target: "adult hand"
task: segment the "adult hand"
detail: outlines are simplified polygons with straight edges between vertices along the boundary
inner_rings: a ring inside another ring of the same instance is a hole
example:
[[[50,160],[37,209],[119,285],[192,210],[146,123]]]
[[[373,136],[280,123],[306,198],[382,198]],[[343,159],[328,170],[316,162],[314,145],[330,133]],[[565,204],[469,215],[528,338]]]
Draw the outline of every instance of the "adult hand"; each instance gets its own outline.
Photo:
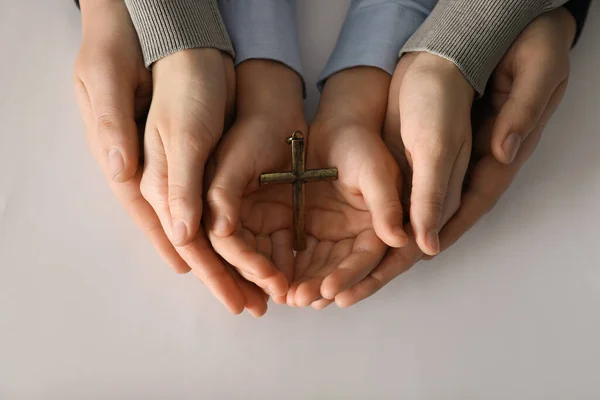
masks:
[[[263,313],[266,308],[265,300],[255,287],[241,280],[234,271],[228,270],[222,265],[218,268],[207,268],[205,262],[211,246],[202,239],[180,250],[181,256],[168,239],[154,210],[140,193],[141,171],[139,167],[139,128],[135,121],[144,121],[150,104],[152,91],[152,78],[150,72],[145,69],[137,36],[124,3],[112,1],[81,1],[83,36],[82,44],[75,67],[74,81],[76,94],[86,128],[86,136],[92,153],[102,168],[114,193],[166,262],[177,272],[184,273],[190,270],[188,264],[193,266],[193,271],[233,313],[239,313],[246,307],[255,315]]]
[[[512,46],[495,71],[489,90],[489,113],[475,135],[473,166],[462,200],[461,208],[442,230],[440,238],[442,251],[452,245],[485,214],[492,208],[508,188],[520,169],[534,151],[549,120],[560,104],[567,86],[569,73],[569,51],[575,36],[576,28],[575,20],[567,10],[561,8],[538,17],[526,28]]]
[[[177,253],[166,236],[154,211],[141,195],[140,186],[138,126],[135,121],[145,118],[151,101],[152,81],[151,74],[144,66],[141,50],[136,33],[124,3],[107,1],[81,1],[83,39],[74,69],[74,83],[76,96],[85,123],[87,141],[93,155],[102,168],[114,193],[166,262],[177,272],[184,273],[190,270],[188,266]]]
[[[531,155],[540,139],[545,126],[558,106],[566,89],[569,71],[568,54],[576,29],[573,17],[563,8],[540,16],[522,33],[501,62],[494,75],[492,83],[488,90],[492,101],[486,103],[490,112],[476,131],[471,167],[460,209],[441,231],[440,237],[442,250],[451,246],[487,212],[491,210],[515,177],[522,166]],[[369,276],[355,286],[336,296],[336,303],[342,307],[347,307],[371,296],[388,283],[416,263],[423,256],[413,240],[402,249],[391,249],[382,262]],[[391,87],[384,136],[386,142],[401,165],[407,165],[402,142],[394,139],[395,128],[400,122],[397,104],[400,80],[394,80]],[[502,144],[507,136],[506,132],[527,132],[512,163],[508,166],[495,158],[503,159]]]

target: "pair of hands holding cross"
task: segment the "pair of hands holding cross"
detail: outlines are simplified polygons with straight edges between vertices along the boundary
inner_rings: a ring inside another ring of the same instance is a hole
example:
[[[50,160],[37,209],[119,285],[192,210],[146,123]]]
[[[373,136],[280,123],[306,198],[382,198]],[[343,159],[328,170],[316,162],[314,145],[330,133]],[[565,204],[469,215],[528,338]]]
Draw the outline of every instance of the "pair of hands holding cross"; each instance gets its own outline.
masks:
[[[345,70],[327,79],[315,119],[309,124],[303,115],[301,78],[279,63],[251,59],[234,68],[231,58],[213,48],[180,51],[155,62],[151,73],[144,66],[137,36],[123,1],[82,3],[83,41],[75,69],[75,85],[90,147],[118,198],[167,263],[182,274],[191,270],[233,314],[247,310],[256,317],[266,313],[268,297],[291,306],[310,306],[320,309],[334,302],[344,308],[368,297],[425,256],[433,256],[451,245],[494,205],[536,147],[544,127],[562,99],[568,77],[568,53],[576,30],[572,16],[562,8],[540,16],[520,35],[495,71],[485,99],[475,101],[474,90],[452,63],[428,53],[410,53],[401,58],[393,77],[376,68],[361,67]],[[260,173],[290,170],[290,152],[285,140],[296,129],[308,134],[306,168],[338,167],[339,181],[310,183],[306,187],[307,250],[293,255],[291,185],[259,186]]]

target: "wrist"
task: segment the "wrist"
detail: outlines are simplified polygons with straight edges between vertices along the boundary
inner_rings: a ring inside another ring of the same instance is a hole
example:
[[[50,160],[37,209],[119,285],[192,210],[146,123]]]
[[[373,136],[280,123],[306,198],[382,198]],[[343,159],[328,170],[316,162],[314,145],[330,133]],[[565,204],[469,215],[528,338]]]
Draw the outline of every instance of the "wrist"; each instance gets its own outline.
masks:
[[[559,7],[555,12],[556,17],[564,31],[567,45],[569,50],[573,46],[577,33],[577,22],[575,18],[571,12],[564,7]]]
[[[253,59],[244,62],[237,66],[236,71],[237,95],[237,118],[243,118],[262,117],[277,121],[294,120],[304,120],[303,109],[303,96],[302,81],[299,75],[292,69],[280,63],[274,61],[258,59]]]
[[[372,67],[356,67],[341,71],[329,78],[325,84],[315,119],[317,124],[326,121],[333,123],[340,120],[345,124],[377,127],[382,125],[385,115],[388,95],[391,79],[390,75],[378,68]]]

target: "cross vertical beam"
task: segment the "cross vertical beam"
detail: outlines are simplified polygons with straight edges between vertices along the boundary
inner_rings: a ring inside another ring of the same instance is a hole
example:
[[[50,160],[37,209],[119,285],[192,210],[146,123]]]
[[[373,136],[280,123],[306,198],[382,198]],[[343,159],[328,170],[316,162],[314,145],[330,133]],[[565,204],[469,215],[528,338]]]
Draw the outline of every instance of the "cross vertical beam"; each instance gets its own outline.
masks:
[[[304,183],[309,182],[331,180],[336,180],[338,176],[337,168],[305,170],[305,141],[301,131],[296,131],[285,141],[292,146],[292,171],[279,173],[265,173],[260,176],[260,181],[261,185],[271,184],[290,183],[294,186],[292,187],[293,195],[293,241],[294,251],[306,250],[305,220],[305,200]]]

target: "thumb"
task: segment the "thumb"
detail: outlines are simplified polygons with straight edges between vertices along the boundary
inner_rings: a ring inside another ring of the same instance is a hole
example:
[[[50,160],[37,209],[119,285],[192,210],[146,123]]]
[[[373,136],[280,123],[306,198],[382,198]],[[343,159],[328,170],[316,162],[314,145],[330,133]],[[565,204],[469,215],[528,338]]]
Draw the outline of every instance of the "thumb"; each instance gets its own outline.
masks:
[[[96,143],[100,146],[99,157],[104,157],[106,169],[113,180],[117,182],[126,182],[134,176],[138,168],[139,159],[138,132],[134,111],[134,89],[126,90],[127,85],[110,78],[98,81],[91,85],[86,86],[89,96],[93,117],[95,121],[95,127]]]
[[[529,65],[528,68],[522,68],[516,72],[507,99],[501,107],[492,133],[492,150],[495,157],[500,163],[509,164],[514,161],[522,143],[538,124],[554,91],[561,82],[557,77],[552,68],[533,68]]]
[[[405,246],[408,242],[408,236],[404,230],[403,225],[403,211],[400,199],[400,181],[398,167],[392,168],[382,168],[373,168],[361,181],[361,190],[368,208],[372,216],[372,221],[375,232],[379,238],[389,246],[397,248]],[[396,171],[395,174],[390,171]]]
[[[231,235],[235,230],[239,222],[242,199],[244,191],[251,180],[251,176],[248,176],[248,168],[241,168],[237,165],[244,165],[237,162],[233,162],[233,158],[217,164],[218,166],[214,178],[211,183],[207,194],[207,201],[211,216],[211,223],[210,230],[216,235],[220,237],[225,237]]]

